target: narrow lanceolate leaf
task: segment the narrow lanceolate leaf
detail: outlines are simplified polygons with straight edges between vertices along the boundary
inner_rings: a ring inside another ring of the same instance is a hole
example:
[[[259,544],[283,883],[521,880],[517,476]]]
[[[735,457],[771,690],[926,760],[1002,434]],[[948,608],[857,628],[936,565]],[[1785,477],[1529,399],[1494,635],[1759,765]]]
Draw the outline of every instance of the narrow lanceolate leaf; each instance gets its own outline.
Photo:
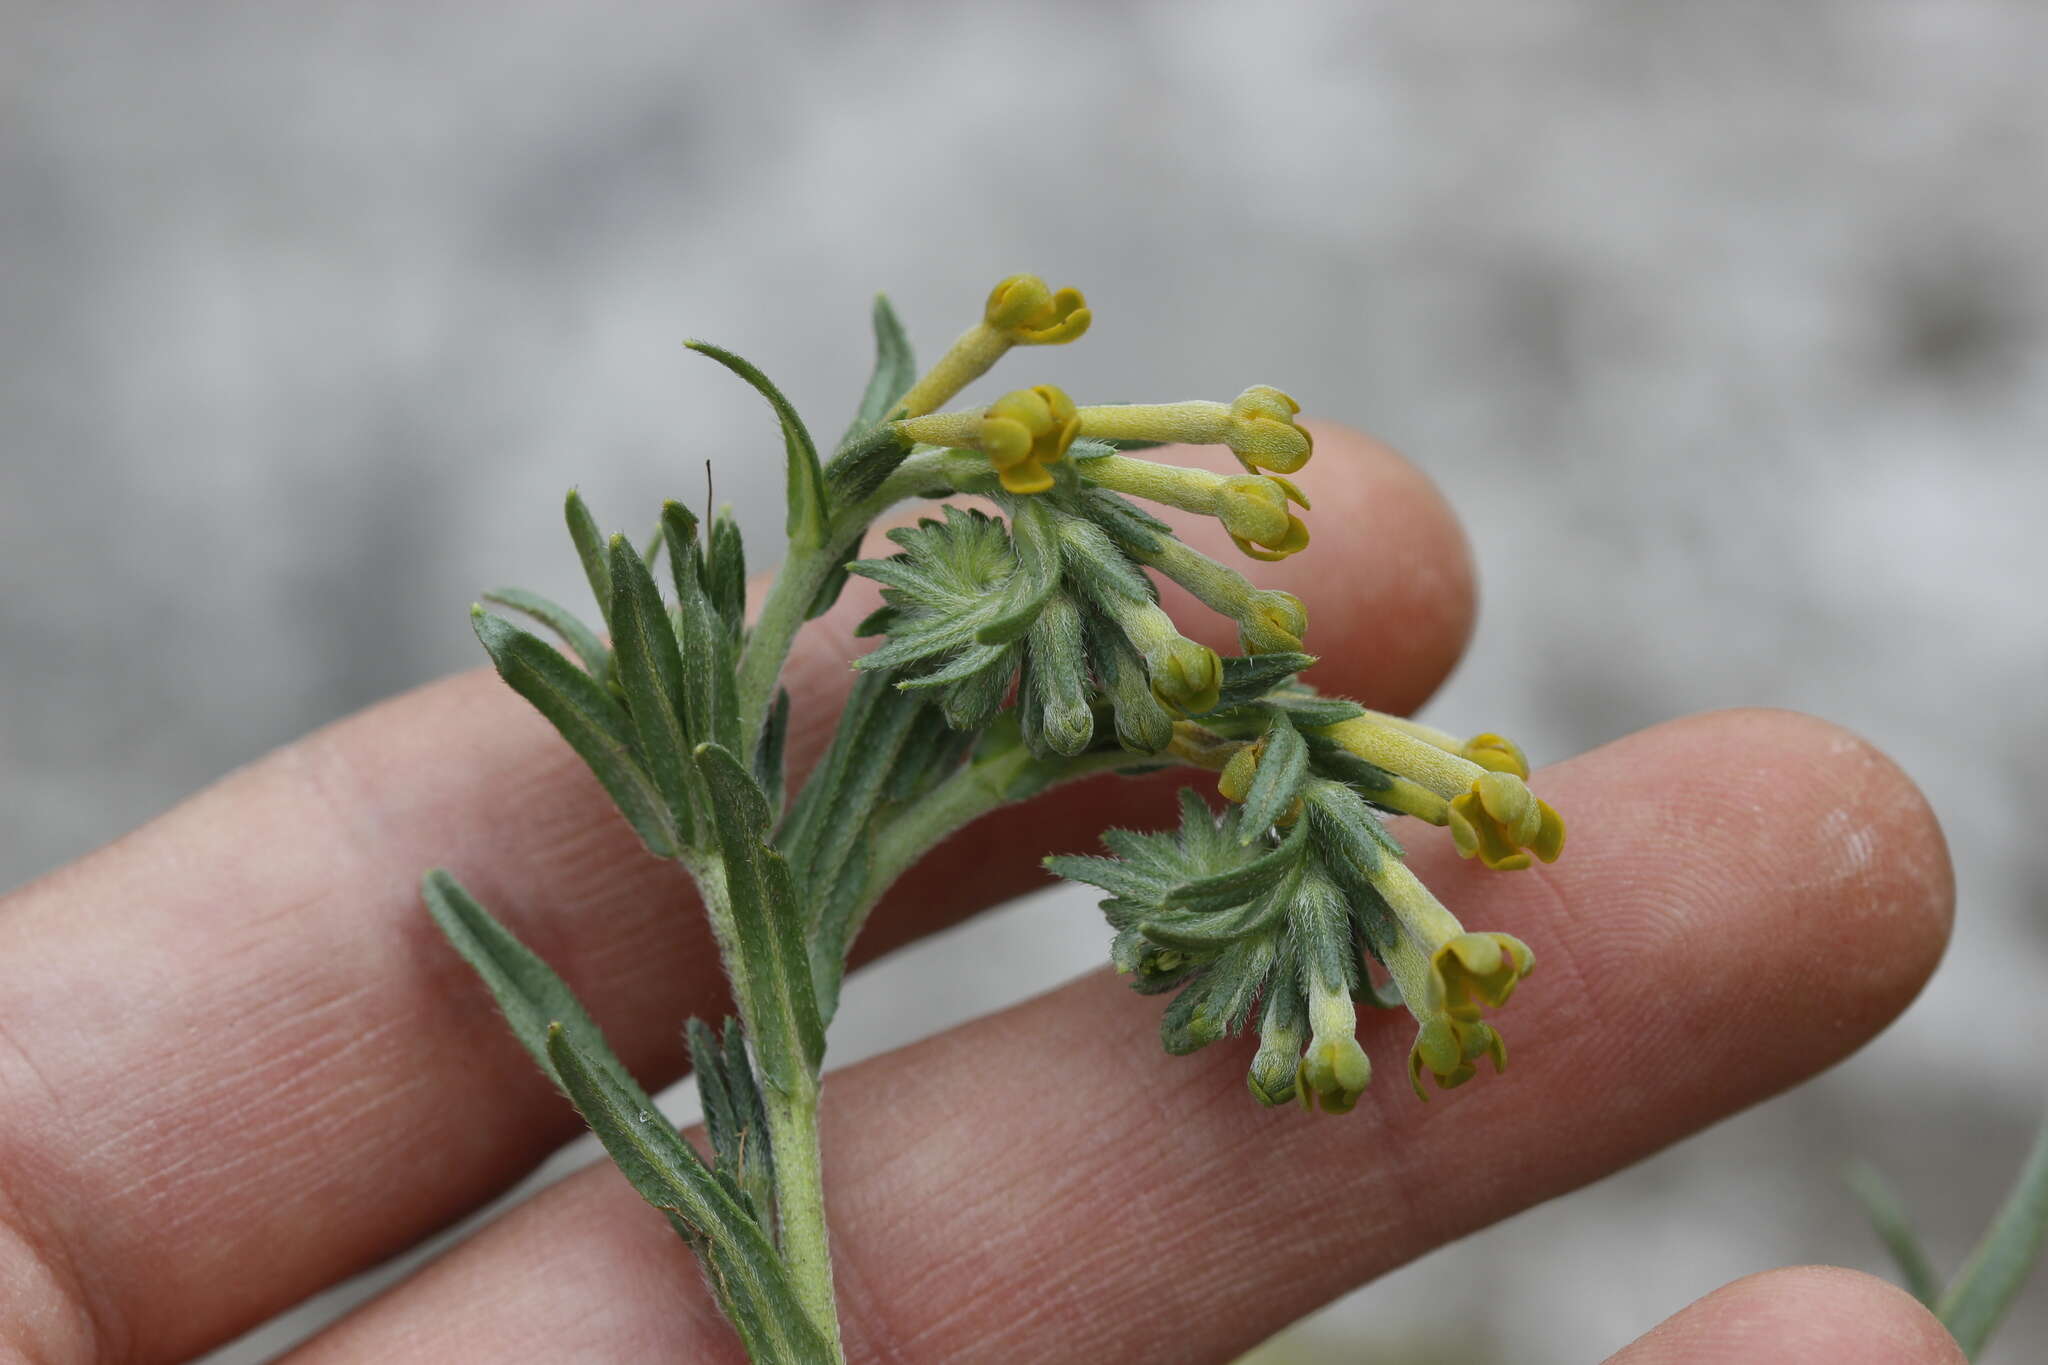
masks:
[[[612,594],[605,538],[577,489],[571,489],[565,499],[565,520],[594,597],[609,631]]]
[[[445,870],[435,869],[424,876],[421,892],[430,914],[458,954],[476,971],[491,992],[517,1040],[559,1087],[562,1083],[547,1050],[547,1034],[551,1024],[560,1026],[572,1037],[582,1052],[623,1084],[631,1084],[629,1074],[611,1052],[598,1028],[565,983],[542,961],[512,935]]]
[[[880,421],[891,412],[917,379],[916,364],[907,334],[886,295],[878,294],[874,303],[872,317],[876,346],[875,364],[854,424],[857,429]]]
[[[484,594],[482,600],[518,611],[547,626],[571,648],[594,678],[603,679],[609,667],[610,652],[596,634],[570,611],[542,595],[518,588],[500,588]]]
[[[2048,1120],[2043,1121],[2024,1165],[1987,1231],[1940,1301],[1936,1313],[1971,1358],[1976,1358],[2028,1279],[2041,1252],[2048,1229]]]
[[[805,941],[804,924],[785,859],[767,844],[770,820],[765,798],[739,761],[723,748],[705,744],[696,750],[696,766],[707,786],[712,823],[724,867],[732,946],[739,960],[739,985],[761,1060],[762,1080],[787,1095],[815,1077],[823,1059],[824,1038]]]
[[[823,473],[814,443],[796,411],[779,389],[757,368],[739,356],[707,342],[692,341],[685,344],[727,367],[761,393],[775,410],[785,441],[787,465],[787,536],[793,548],[814,549],[822,544],[828,514]]]
[[[900,465],[913,447],[913,441],[898,432],[893,425],[879,424],[862,429],[858,427],[841,445],[826,468],[828,488],[835,508],[842,508],[860,501],[875,492]]]
[[[730,634],[737,638],[743,630],[745,621],[747,571],[742,535],[737,521],[723,509],[713,520],[710,536],[710,549],[706,571],[706,589],[712,604]]]
[[[675,634],[666,608],[645,565],[630,542],[622,534],[611,539],[610,568],[614,586],[613,608],[615,667],[620,685],[625,693],[639,747],[686,843],[693,840],[696,821],[690,754],[695,738],[685,726],[682,687],[682,666]]]
[[[723,628],[703,586],[706,575],[696,537],[697,518],[678,502],[668,502],[663,511],[664,538],[668,541],[671,575],[677,597],[675,627],[681,671],[680,680],[685,730],[696,742],[716,736],[721,693],[733,692],[735,685],[721,639]]]
[[[560,1026],[550,1030],[546,1050],[564,1086],[615,1163],[646,1201],[677,1219],[701,1254],[721,1303],[738,1332],[751,1359],[763,1361],[831,1362],[833,1353],[803,1309],[781,1261],[764,1232],[708,1170],[696,1152],[657,1111],[644,1091],[593,1063]]]
[[[1273,653],[1244,657],[1226,657],[1222,660],[1223,678],[1218,703],[1208,714],[1219,713],[1260,700],[1285,680],[1316,662],[1315,656],[1297,653]]]
[[[1267,732],[1251,787],[1244,799],[1240,835],[1241,842],[1249,843],[1280,818],[1294,800],[1307,773],[1308,749],[1301,736],[1283,715],[1275,715]]]
[[[1866,1213],[1893,1258],[1909,1292],[1931,1309],[1937,1307],[1941,1292],[1941,1285],[1921,1244],[1910,1215],[1896,1189],[1876,1167],[1859,1160],[1844,1170],[1845,1183],[1863,1206]]]
[[[715,1153],[714,1173],[726,1177],[763,1228],[773,1232],[774,1198],[772,1150],[769,1142],[765,1109],[754,1079],[741,1023],[732,1017],[725,1020],[723,1042],[706,1022],[693,1018],[687,1023],[687,1037],[707,1128]]]
[[[791,703],[787,689],[778,689],[776,700],[767,713],[754,751],[752,765],[753,776],[764,794],[771,814],[778,817],[784,804],[785,788],[785,751]]]
[[[503,679],[549,721],[595,774],[651,853],[667,859],[677,855],[681,843],[669,807],[652,777],[633,752],[633,722],[607,690],[540,639],[477,607],[472,613],[475,630]]]

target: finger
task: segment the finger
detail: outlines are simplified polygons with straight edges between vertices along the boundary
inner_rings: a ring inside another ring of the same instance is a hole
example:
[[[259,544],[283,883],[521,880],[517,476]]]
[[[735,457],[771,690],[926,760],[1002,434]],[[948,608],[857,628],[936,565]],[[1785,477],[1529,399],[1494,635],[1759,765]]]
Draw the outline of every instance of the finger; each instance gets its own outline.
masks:
[[[107,850],[9,898],[0,919],[0,1325],[33,1333],[47,1358],[171,1359],[194,1353],[441,1226],[518,1178],[574,1128],[574,1119],[510,1040],[479,987],[418,908],[417,875],[430,864],[449,864],[592,1004],[622,1055],[652,1083],[681,1071],[680,1020],[723,1008],[723,983],[694,898],[676,868],[646,857],[566,746],[493,676],[477,673],[434,685],[337,725],[238,774]],[[1468,629],[1470,596],[1463,541],[1429,483],[1376,442],[1325,428],[1316,493],[1357,538],[1324,547],[1313,575],[1296,558],[1261,578],[1307,599],[1338,684],[1391,706],[1413,703],[1446,673]],[[1131,788],[1065,791],[996,840],[987,826],[962,834],[876,915],[883,945],[1041,881],[1040,853],[1091,838]],[[791,674],[812,748],[846,692],[845,634],[871,606],[855,588]],[[1365,649],[1352,620],[1401,622],[1408,633],[1395,647]]]
[[[1946,936],[1953,892],[1942,838],[1923,801],[1890,763],[1840,730],[1783,712],[1714,714],[1661,727],[1538,775],[1538,788],[1574,818],[1574,847],[1553,869],[1498,875],[1455,860],[1439,831],[1405,831],[1418,870],[1471,927],[1514,931],[1534,946],[1539,968],[1500,1019],[1515,1049],[1512,1069],[1420,1105],[1401,1075],[1414,1024],[1401,1012],[1374,1013],[1363,1037],[1382,1074],[1347,1119],[1259,1109],[1244,1092],[1245,1041],[1171,1059],[1150,1036],[1160,1007],[1101,975],[829,1078],[822,1132],[842,1308],[857,1359],[1059,1360],[1173,1361],[1226,1360],[1352,1286],[1503,1216],[1586,1183],[1841,1059],[1902,1009],[1932,968]],[[608,1167],[554,1187],[321,1340],[308,1361],[382,1360],[401,1343],[464,1343],[486,1356],[518,1345],[543,1358],[624,1354],[721,1359],[687,1253]]]
[[[1806,1365],[1810,1362],[1854,1362],[1858,1365],[1965,1365],[1967,1359],[1956,1342],[1926,1308],[1897,1286],[1858,1272],[1822,1265],[1769,1271],[1734,1282],[1697,1301],[1609,1359],[1608,1365]]]

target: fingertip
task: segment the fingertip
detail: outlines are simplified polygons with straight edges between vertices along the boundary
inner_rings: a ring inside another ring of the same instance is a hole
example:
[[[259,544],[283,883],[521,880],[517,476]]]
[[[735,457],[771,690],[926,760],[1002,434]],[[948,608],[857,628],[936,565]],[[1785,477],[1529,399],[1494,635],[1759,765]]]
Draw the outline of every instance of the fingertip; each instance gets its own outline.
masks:
[[[1958,1345],[1925,1306],[1894,1285],[1865,1273],[1829,1266],[1802,1266],[1762,1272],[1733,1282],[1686,1307],[1610,1359],[1607,1365],[1719,1365],[1733,1360],[1755,1365],[1816,1361],[1853,1361],[1863,1365],[1960,1365],[1966,1358]]]
[[[1822,936],[1787,938],[1817,956],[1818,975],[1841,1004],[1840,1026],[1858,1042],[1905,1008],[1924,986],[1945,951],[1953,921],[1955,898],[1953,870],[1943,829],[1925,795],[1896,762],[1863,736],[1832,722],[1788,709],[1750,708],[1693,716],[1673,727],[1678,771],[1715,773],[1702,799],[1710,809],[1753,808],[1766,793],[1776,797],[1765,857],[1749,869],[1759,895],[1789,889],[1824,913],[1811,923],[1826,926]]]

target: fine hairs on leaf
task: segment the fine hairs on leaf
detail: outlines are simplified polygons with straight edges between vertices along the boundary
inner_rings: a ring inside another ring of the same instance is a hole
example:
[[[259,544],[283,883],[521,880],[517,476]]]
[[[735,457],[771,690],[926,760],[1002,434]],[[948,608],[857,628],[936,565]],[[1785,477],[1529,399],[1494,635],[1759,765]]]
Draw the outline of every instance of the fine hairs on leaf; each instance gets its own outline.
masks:
[[[1213,517],[1253,563],[1304,551],[1311,439],[1290,396],[1258,383],[1225,400],[1084,406],[1042,382],[961,404],[957,397],[1015,350],[1072,343],[1093,318],[1081,293],[1020,274],[997,281],[968,330],[921,372],[900,318],[877,297],[872,372],[828,463],[787,396],[756,366],[719,346],[691,341],[768,401],[781,436],[786,544],[749,550],[730,511],[665,503],[652,542],[607,532],[573,490],[564,516],[603,628],[516,587],[487,598],[548,628],[575,657],[479,607],[474,628],[502,677],[564,736],[656,859],[673,860],[695,885],[733,991],[735,1018],[685,1026],[709,1135],[710,1164],[661,1117],[558,977],[441,870],[424,880],[427,910],[495,999],[521,1045],[573,1101],[632,1185],[683,1234],[750,1359],[842,1362],[818,1136],[825,1040],[851,947],[872,906],[926,853],[971,823],[1068,780],[1178,766],[1204,776],[1215,795],[1184,791],[1176,830],[1105,832],[1106,856],[1052,858],[1053,871],[1103,888],[1112,962],[1141,994],[1169,995],[1157,1043],[1173,1053],[1242,1045],[1251,1097],[1281,1123],[1350,1110],[1372,1074],[1355,1033],[1358,1003],[1400,1004],[1416,1019],[1408,1078],[1448,1091],[1507,1059],[1493,1019],[1535,960],[1519,938],[1467,929],[1408,870],[1382,819],[1405,814],[1445,829],[1446,842],[1503,873],[1562,852],[1563,818],[1530,790],[1520,749],[1496,734],[1459,738],[1316,692],[1296,679],[1312,663],[1304,604],[1187,545],[1144,502],[1180,516]],[[783,675],[799,627],[828,608],[855,574],[877,583],[883,602],[858,633],[882,638],[850,664],[850,692],[832,714],[808,714]],[[890,532],[891,552],[856,559],[864,531],[891,508],[959,494],[982,499],[973,509],[945,504]],[[1223,620],[1240,651],[1220,654],[1162,605],[1167,581]],[[1227,476],[1175,462],[1174,445],[1224,446],[1244,472]],[[748,559],[781,563],[752,621],[746,617]],[[799,735],[831,731],[809,771]]]

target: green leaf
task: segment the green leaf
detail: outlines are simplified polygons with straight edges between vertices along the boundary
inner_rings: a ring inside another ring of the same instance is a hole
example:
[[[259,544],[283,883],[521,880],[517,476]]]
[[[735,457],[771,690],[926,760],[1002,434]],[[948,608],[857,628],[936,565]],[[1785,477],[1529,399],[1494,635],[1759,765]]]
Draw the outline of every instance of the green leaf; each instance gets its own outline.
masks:
[[[739,1333],[750,1358],[762,1361],[831,1362],[834,1354],[804,1311],[782,1262],[759,1225],[750,1218],[637,1086],[622,1083],[605,1068],[593,1063],[559,1025],[548,1032],[547,1051],[562,1082],[619,1169],[647,1202],[679,1219],[701,1252],[721,1303]]]
[[[981,645],[1009,644],[1027,634],[1060,582],[1061,555],[1050,513],[1037,501],[1025,499],[1016,508],[1011,521],[1012,542],[1019,571],[1012,576],[996,615],[978,628],[974,639]]]
[[[839,447],[826,469],[828,486],[835,507],[842,509],[872,495],[902,463],[915,444],[891,425],[883,424],[855,430]]]
[[[741,1022],[730,1017],[725,1021],[723,1043],[704,1021],[692,1017],[686,1027],[692,1063],[715,1156],[714,1172],[727,1176],[758,1223],[772,1232],[774,1221],[774,1172],[765,1109],[753,1076]]]
[[[849,578],[851,560],[844,560],[832,567],[821,581],[819,588],[806,608],[804,619],[808,621],[823,615],[835,605]]]
[[[1320,695],[1305,690],[1280,690],[1268,694],[1263,700],[1267,706],[1286,712],[1298,729],[1309,730],[1332,726],[1365,714],[1367,709],[1356,702],[1344,698]]]
[[[706,573],[706,587],[712,605],[733,638],[739,638],[745,627],[747,573],[742,534],[737,523],[728,512],[721,510],[712,525]]]
[[[822,545],[828,516],[823,475],[814,442],[792,405],[772,382],[750,362],[711,343],[692,340],[686,346],[721,363],[756,389],[774,408],[784,436],[787,461],[787,536],[793,547],[812,550]]]
[[[610,613],[613,593],[610,580],[605,538],[577,490],[572,488],[565,497],[565,521],[598,607],[606,622],[607,631],[611,630]]]
[[[892,411],[917,378],[916,362],[906,331],[886,295],[877,293],[873,307],[872,320],[876,346],[875,364],[854,423],[855,429],[879,422]]]
[[[608,1047],[599,1029],[564,982],[541,960],[511,934],[444,869],[434,869],[423,877],[422,891],[427,910],[459,955],[476,971],[491,992],[517,1040],[557,1086],[563,1084],[547,1050],[547,1033],[552,1023],[566,1030],[585,1054],[624,1084],[631,1084],[630,1076]]]
[[[695,742],[722,734],[720,719],[734,708],[733,697],[737,690],[726,633],[703,586],[706,574],[696,536],[697,520],[683,505],[672,501],[665,504],[662,516],[664,535],[669,544],[671,579],[678,597],[674,625],[681,668],[680,684],[686,731]]]
[[[596,634],[570,611],[540,594],[517,588],[500,588],[484,594],[482,600],[518,611],[549,627],[573,650],[592,676],[601,680],[608,674],[611,653]]]
[[[1308,848],[1307,821],[1297,821],[1277,847],[1243,864],[1207,876],[1184,881],[1165,890],[1161,898],[1168,907],[1195,913],[1209,913],[1243,905],[1279,883],[1302,859]]]
[[[1301,736],[1283,715],[1275,714],[1266,735],[1252,784],[1244,799],[1241,823],[1240,842],[1248,843],[1257,838],[1283,814],[1298,794],[1308,767],[1308,748]]]
[[[2021,1171],[1984,1236],[1941,1299],[1936,1314],[1973,1360],[1982,1350],[2036,1265],[2048,1228],[2048,1121],[2043,1122]]]
[[[590,768],[653,855],[674,858],[680,849],[679,832],[659,788],[632,750],[633,723],[609,692],[543,641],[479,607],[471,611],[475,630],[503,679],[549,721]]]
[[[686,726],[682,683],[683,667],[668,612],[643,561],[625,535],[613,536],[610,547],[610,571],[614,587],[613,607],[615,666],[639,743],[638,748],[669,806],[684,842],[694,842],[696,797],[691,779],[690,751],[697,737]]]
[[[752,771],[756,782],[764,793],[769,811],[778,816],[784,805],[785,783],[785,751],[791,704],[790,694],[786,689],[778,689],[776,700],[768,710],[753,754]]]
[[[1316,657],[1299,653],[1270,653],[1245,657],[1227,656],[1222,659],[1222,685],[1218,702],[1207,714],[1216,714],[1261,700],[1287,679],[1315,663]]]
[[[1941,1291],[1939,1281],[1919,1240],[1906,1207],[1893,1186],[1875,1166],[1863,1161],[1854,1161],[1842,1172],[1845,1183],[1861,1204],[1902,1275],[1907,1290],[1931,1309],[1937,1306]]]
[[[709,807],[725,873],[725,901],[741,977],[738,983],[758,1048],[764,1083],[784,1094],[792,1094],[815,1077],[822,1062],[824,1038],[805,941],[805,929],[784,857],[768,846],[770,819],[765,797],[739,761],[718,745],[701,745],[695,753],[697,768],[709,790]],[[802,1076],[791,1068],[795,1063],[806,1069]]]
[[[828,965],[836,972],[843,960],[842,925],[829,922],[824,914],[832,903],[827,893],[840,882],[845,866],[868,831],[901,762],[922,756],[906,745],[924,708],[919,698],[897,691],[889,675],[869,672],[857,680],[826,754],[803,787],[778,842],[803,885],[806,902],[819,908],[819,919],[806,925],[821,983]]]

